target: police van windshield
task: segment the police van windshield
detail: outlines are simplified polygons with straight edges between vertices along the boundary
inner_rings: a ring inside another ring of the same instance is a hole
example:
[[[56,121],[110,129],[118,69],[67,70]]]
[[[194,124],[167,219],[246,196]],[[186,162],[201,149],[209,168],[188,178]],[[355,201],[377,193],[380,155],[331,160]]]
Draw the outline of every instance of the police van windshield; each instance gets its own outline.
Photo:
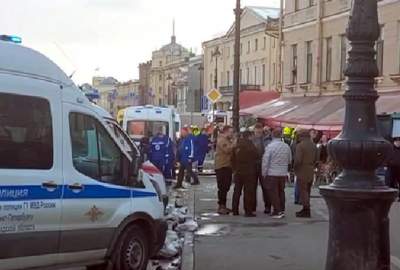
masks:
[[[163,134],[169,135],[169,126],[168,122],[160,121],[150,121],[136,120],[132,120],[134,121],[129,121],[127,127],[127,131],[129,136],[135,139],[139,139],[144,137],[151,138],[161,130],[162,130]]]

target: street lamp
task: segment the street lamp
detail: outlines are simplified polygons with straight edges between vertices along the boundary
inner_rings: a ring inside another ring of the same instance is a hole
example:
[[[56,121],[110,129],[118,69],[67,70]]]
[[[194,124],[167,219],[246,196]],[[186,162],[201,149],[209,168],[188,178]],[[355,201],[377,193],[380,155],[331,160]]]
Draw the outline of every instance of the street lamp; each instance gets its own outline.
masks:
[[[233,111],[232,118],[234,131],[239,134],[239,113],[240,105],[239,101],[240,81],[240,28],[240,22],[242,11],[241,7],[240,0],[236,0],[235,19],[235,36],[234,53],[234,57],[233,92]]]
[[[346,105],[343,132],[329,143],[328,148],[331,157],[342,167],[343,171],[330,186],[321,187],[320,192],[328,204],[330,219],[328,251],[326,265],[326,270],[351,270],[355,269],[372,270],[390,270],[390,251],[388,211],[397,194],[396,191],[385,186],[384,182],[377,177],[375,171],[390,153],[392,149],[390,143],[384,140],[378,131],[375,105],[378,95],[374,87],[374,78],[379,75],[375,57],[374,45],[379,35],[379,27],[376,0],[354,0],[346,35],[351,44],[351,48],[345,73],[348,78],[347,83],[347,89],[344,95]]]

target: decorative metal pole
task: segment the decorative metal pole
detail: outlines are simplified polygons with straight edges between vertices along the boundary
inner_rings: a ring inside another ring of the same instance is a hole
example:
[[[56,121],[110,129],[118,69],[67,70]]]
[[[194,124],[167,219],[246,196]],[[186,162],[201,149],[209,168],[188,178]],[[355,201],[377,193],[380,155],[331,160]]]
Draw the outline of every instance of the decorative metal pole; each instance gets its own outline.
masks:
[[[348,78],[346,90],[344,96],[346,103],[346,111],[343,131],[338,137],[330,142],[328,148],[331,156],[344,170],[330,186],[321,187],[320,191],[328,205],[330,218],[328,251],[326,265],[326,270],[352,270],[356,269],[371,270],[390,270],[390,261],[389,221],[388,214],[391,205],[397,195],[396,191],[385,186],[384,182],[377,177],[375,171],[390,153],[392,146],[380,136],[377,127],[375,103],[379,96],[374,88],[374,78],[379,74],[374,56],[375,54],[374,45],[379,35],[380,29],[378,22],[377,5],[377,0],[354,0],[350,19],[347,30],[347,36],[351,44],[348,62],[345,73]]]
[[[233,86],[233,104],[232,109],[233,113],[232,118],[233,124],[233,128],[236,133],[239,133],[239,115],[240,105],[239,101],[240,81],[240,34],[241,26],[240,28],[241,23],[240,22],[242,11],[241,7],[240,0],[236,0],[235,19],[235,32],[234,55],[234,63]]]

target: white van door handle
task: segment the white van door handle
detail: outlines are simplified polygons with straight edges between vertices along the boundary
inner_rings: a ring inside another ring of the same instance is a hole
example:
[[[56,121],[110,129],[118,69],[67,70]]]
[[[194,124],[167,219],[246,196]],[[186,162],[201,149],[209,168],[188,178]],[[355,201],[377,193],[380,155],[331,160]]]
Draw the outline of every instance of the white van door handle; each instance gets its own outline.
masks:
[[[68,185],[68,188],[75,191],[79,191],[83,190],[84,186],[82,184],[78,183],[73,183],[75,184]]]
[[[47,181],[42,183],[42,187],[46,189],[56,189],[58,186],[56,182],[52,181]]]

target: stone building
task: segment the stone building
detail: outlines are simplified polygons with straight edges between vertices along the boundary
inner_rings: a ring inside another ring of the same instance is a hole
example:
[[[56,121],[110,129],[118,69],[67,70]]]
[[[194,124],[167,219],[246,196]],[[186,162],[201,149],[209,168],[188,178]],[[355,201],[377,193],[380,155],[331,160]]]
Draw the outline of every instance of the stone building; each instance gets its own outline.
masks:
[[[96,76],[92,78],[92,86],[99,91],[100,98],[98,102],[98,105],[102,107],[111,113],[114,111],[114,99],[115,101],[117,91],[116,90],[116,86],[118,82],[115,78],[111,77],[108,77]]]
[[[173,33],[170,43],[157,50],[152,53],[150,84],[151,91],[153,91],[154,101],[154,105],[177,105],[177,81],[181,76],[182,68],[187,68],[189,59],[192,55],[192,53],[181,45],[177,43],[175,34]]]
[[[240,32],[241,36],[240,53],[240,91],[250,90],[263,91],[274,90],[278,88],[277,64],[278,42],[279,8],[259,7],[245,7],[241,16],[241,27]],[[223,96],[217,104],[217,109],[227,111],[231,107],[233,96],[233,76],[234,54],[234,38],[235,30],[234,25],[223,35],[203,43],[204,61],[204,85],[205,93],[216,87],[220,90]]]
[[[311,0],[285,0],[283,27],[283,95],[287,96],[330,95],[341,94],[344,89],[344,70],[349,46],[345,35],[345,31],[348,21],[352,0],[331,0],[327,1]],[[380,74],[376,80],[378,91],[387,91],[399,89],[400,75],[400,0],[379,0],[379,20],[381,27],[381,35],[376,44],[377,53],[376,58]]]
[[[139,77],[140,87],[139,85],[140,91],[139,89],[140,95],[140,105],[153,104],[154,104],[154,92],[150,85],[151,79],[151,73],[152,61],[147,61],[147,62],[139,64]]]
[[[130,81],[118,83],[116,87],[117,94],[114,100],[113,115],[117,115],[117,112],[121,109],[131,106],[136,106],[140,105],[141,100],[140,91],[140,82],[137,80],[130,80]]]

